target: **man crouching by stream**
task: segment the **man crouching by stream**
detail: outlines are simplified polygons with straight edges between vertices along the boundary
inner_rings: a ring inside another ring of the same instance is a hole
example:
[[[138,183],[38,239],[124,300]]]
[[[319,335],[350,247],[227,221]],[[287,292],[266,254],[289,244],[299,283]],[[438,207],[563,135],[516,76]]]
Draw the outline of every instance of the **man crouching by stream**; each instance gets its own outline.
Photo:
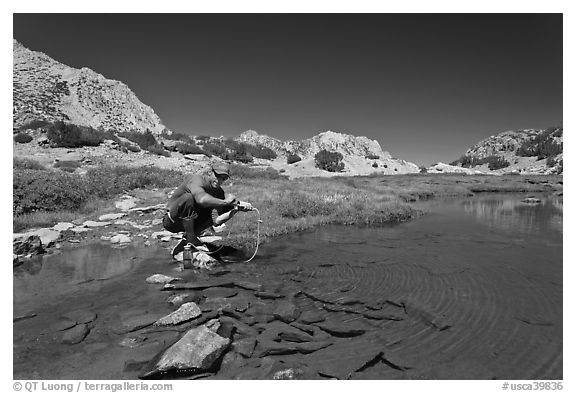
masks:
[[[203,231],[215,225],[219,226],[231,219],[239,210],[236,197],[232,194],[225,195],[221,185],[230,178],[230,169],[227,163],[215,163],[206,171],[188,176],[185,180],[175,191],[167,203],[167,212],[163,219],[163,225],[165,229],[173,233],[184,232],[184,236],[172,251],[172,256],[176,259],[178,254],[184,250],[185,245],[192,244],[193,251],[208,252],[208,248],[197,238]],[[213,210],[217,210],[218,216],[214,221],[212,217]]]

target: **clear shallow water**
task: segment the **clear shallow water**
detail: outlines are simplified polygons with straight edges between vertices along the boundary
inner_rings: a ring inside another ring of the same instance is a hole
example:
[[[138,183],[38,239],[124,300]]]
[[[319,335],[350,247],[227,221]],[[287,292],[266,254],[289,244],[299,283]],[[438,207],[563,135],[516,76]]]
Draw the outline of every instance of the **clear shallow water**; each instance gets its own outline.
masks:
[[[234,273],[285,293],[301,293],[294,299],[301,310],[322,314],[328,321],[343,322],[358,319],[383,333],[387,344],[385,353],[409,371],[402,372],[386,366],[374,366],[362,374],[362,378],[491,379],[562,379],[562,198],[541,196],[542,204],[528,205],[521,202],[527,195],[495,194],[463,199],[424,202],[420,205],[428,214],[411,222],[379,228],[331,226],[283,237],[261,247],[257,257],[251,264],[230,264]],[[54,378],[134,378],[133,374],[122,374],[123,355],[106,329],[124,312],[139,310],[166,313],[165,293],[143,282],[152,273],[172,274],[167,250],[150,248],[116,250],[107,246],[93,245],[30,262],[16,269],[14,275],[14,315],[36,312],[38,317],[15,323],[15,376]],[[98,313],[97,327],[82,344],[65,348],[51,337],[36,339],[61,315],[71,310],[88,308]],[[356,314],[326,310],[322,300],[354,307],[372,307],[401,316],[400,320],[367,320]]]

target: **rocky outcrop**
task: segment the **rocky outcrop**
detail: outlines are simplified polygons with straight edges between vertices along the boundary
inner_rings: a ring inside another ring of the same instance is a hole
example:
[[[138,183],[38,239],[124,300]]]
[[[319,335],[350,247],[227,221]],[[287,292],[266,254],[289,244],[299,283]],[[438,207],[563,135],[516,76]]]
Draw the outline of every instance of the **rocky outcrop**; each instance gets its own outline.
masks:
[[[65,65],[40,52],[31,51],[15,40],[13,44],[13,115],[14,127],[17,128],[33,120],[44,120],[51,121],[62,120],[79,125],[122,131],[136,130],[142,132],[149,130],[155,134],[160,134],[165,128],[160,119],[150,107],[141,102],[138,98],[124,83],[106,78],[88,68],[76,69]]]
[[[469,175],[477,174],[481,174],[485,173],[479,170],[478,170],[457,166],[446,164],[440,162],[431,166],[427,169],[427,173],[437,174],[440,173],[454,173],[471,174]]]

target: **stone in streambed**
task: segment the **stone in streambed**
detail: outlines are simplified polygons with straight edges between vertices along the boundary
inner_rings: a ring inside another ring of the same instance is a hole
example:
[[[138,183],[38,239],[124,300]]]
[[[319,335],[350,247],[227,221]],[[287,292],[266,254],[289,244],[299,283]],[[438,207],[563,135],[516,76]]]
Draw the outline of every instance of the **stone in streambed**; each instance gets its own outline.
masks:
[[[154,326],[170,326],[179,324],[193,319],[201,315],[203,313],[198,306],[193,302],[189,302],[183,304],[175,311],[164,317],[163,317],[154,323]]]
[[[275,303],[275,308],[273,312],[274,317],[284,322],[288,323],[293,321],[297,319],[300,314],[300,312],[296,305],[289,301],[284,300],[280,300]]]
[[[223,323],[228,322],[232,324],[236,329],[237,334],[241,336],[248,337],[254,337],[259,335],[258,330],[242,322],[230,317],[226,316],[221,316],[219,320]]]
[[[60,318],[55,324],[50,327],[54,331],[63,331],[71,328],[77,325],[77,321],[67,318]]]
[[[115,325],[110,328],[112,332],[119,335],[127,333],[141,329],[151,325],[159,319],[159,315],[147,314],[143,314],[141,315],[137,315],[131,316],[124,318],[119,322]]]
[[[97,315],[95,312],[88,310],[78,310],[71,312],[64,315],[64,317],[75,321],[79,324],[88,323],[92,322],[97,319]]]
[[[174,281],[178,281],[183,279],[168,276],[161,274],[155,274],[146,278],[146,282],[152,284],[165,284],[170,283]]]
[[[135,348],[142,345],[142,344],[147,338],[144,336],[139,335],[141,336],[127,337],[123,338],[119,343],[120,346],[128,348]]]
[[[130,237],[128,235],[122,234],[118,234],[116,235],[111,237],[110,239],[110,243],[115,244],[124,244],[129,243],[132,241]]]
[[[314,325],[334,336],[339,337],[350,337],[362,335],[366,332],[366,328],[364,324],[356,321],[350,321],[348,322],[326,322],[318,323]]]
[[[262,340],[258,339],[258,342],[256,350],[259,357],[262,357],[274,355],[284,355],[296,353],[308,354],[330,346],[334,343],[331,341],[317,341],[300,343],[292,342],[276,342],[268,340]]]
[[[80,324],[75,326],[70,329],[65,331],[61,341],[63,344],[67,344],[71,345],[79,343],[83,341],[88,334],[90,330],[86,324]]]
[[[139,377],[145,379],[153,378],[165,372],[174,371],[185,371],[191,374],[197,374],[211,369],[230,344],[230,340],[222,337],[203,325],[199,327],[191,329],[177,342],[166,350],[149,370]]]
[[[74,227],[75,225],[72,223],[59,222],[51,228],[57,231],[65,231]]]
[[[318,313],[319,312],[308,311],[304,311],[299,317],[299,321],[300,321],[305,324],[310,324],[325,321],[325,317]]]
[[[238,294],[238,290],[233,288],[216,287],[212,287],[203,290],[202,293],[205,297],[210,298],[227,298],[236,296]]]
[[[103,222],[101,221],[95,221],[90,220],[83,222],[82,226],[89,228],[103,227],[106,226],[111,225],[112,223],[108,221]]]
[[[239,340],[235,340],[232,344],[232,349],[236,352],[247,358],[251,357],[254,351],[256,344],[256,339],[253,337],[247,337]]]

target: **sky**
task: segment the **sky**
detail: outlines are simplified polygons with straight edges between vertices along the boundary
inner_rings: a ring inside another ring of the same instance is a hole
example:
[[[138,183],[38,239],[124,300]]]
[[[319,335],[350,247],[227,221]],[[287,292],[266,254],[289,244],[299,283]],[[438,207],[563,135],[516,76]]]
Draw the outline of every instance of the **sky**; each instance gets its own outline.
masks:
[[[235,137],[249,128],[282,140],[301,140],[328,130],[376,139],[392,156],[422,165],[453,161],[480,140],[507,130],[531,128],[545,128],[563,123],[562,14],[13,14],[13,37],[31,50],[40,51],[65,64],[76,68],[88,67],[108,78],[123,81],[146,104],[152,107],[169,129],[187,134]]]

